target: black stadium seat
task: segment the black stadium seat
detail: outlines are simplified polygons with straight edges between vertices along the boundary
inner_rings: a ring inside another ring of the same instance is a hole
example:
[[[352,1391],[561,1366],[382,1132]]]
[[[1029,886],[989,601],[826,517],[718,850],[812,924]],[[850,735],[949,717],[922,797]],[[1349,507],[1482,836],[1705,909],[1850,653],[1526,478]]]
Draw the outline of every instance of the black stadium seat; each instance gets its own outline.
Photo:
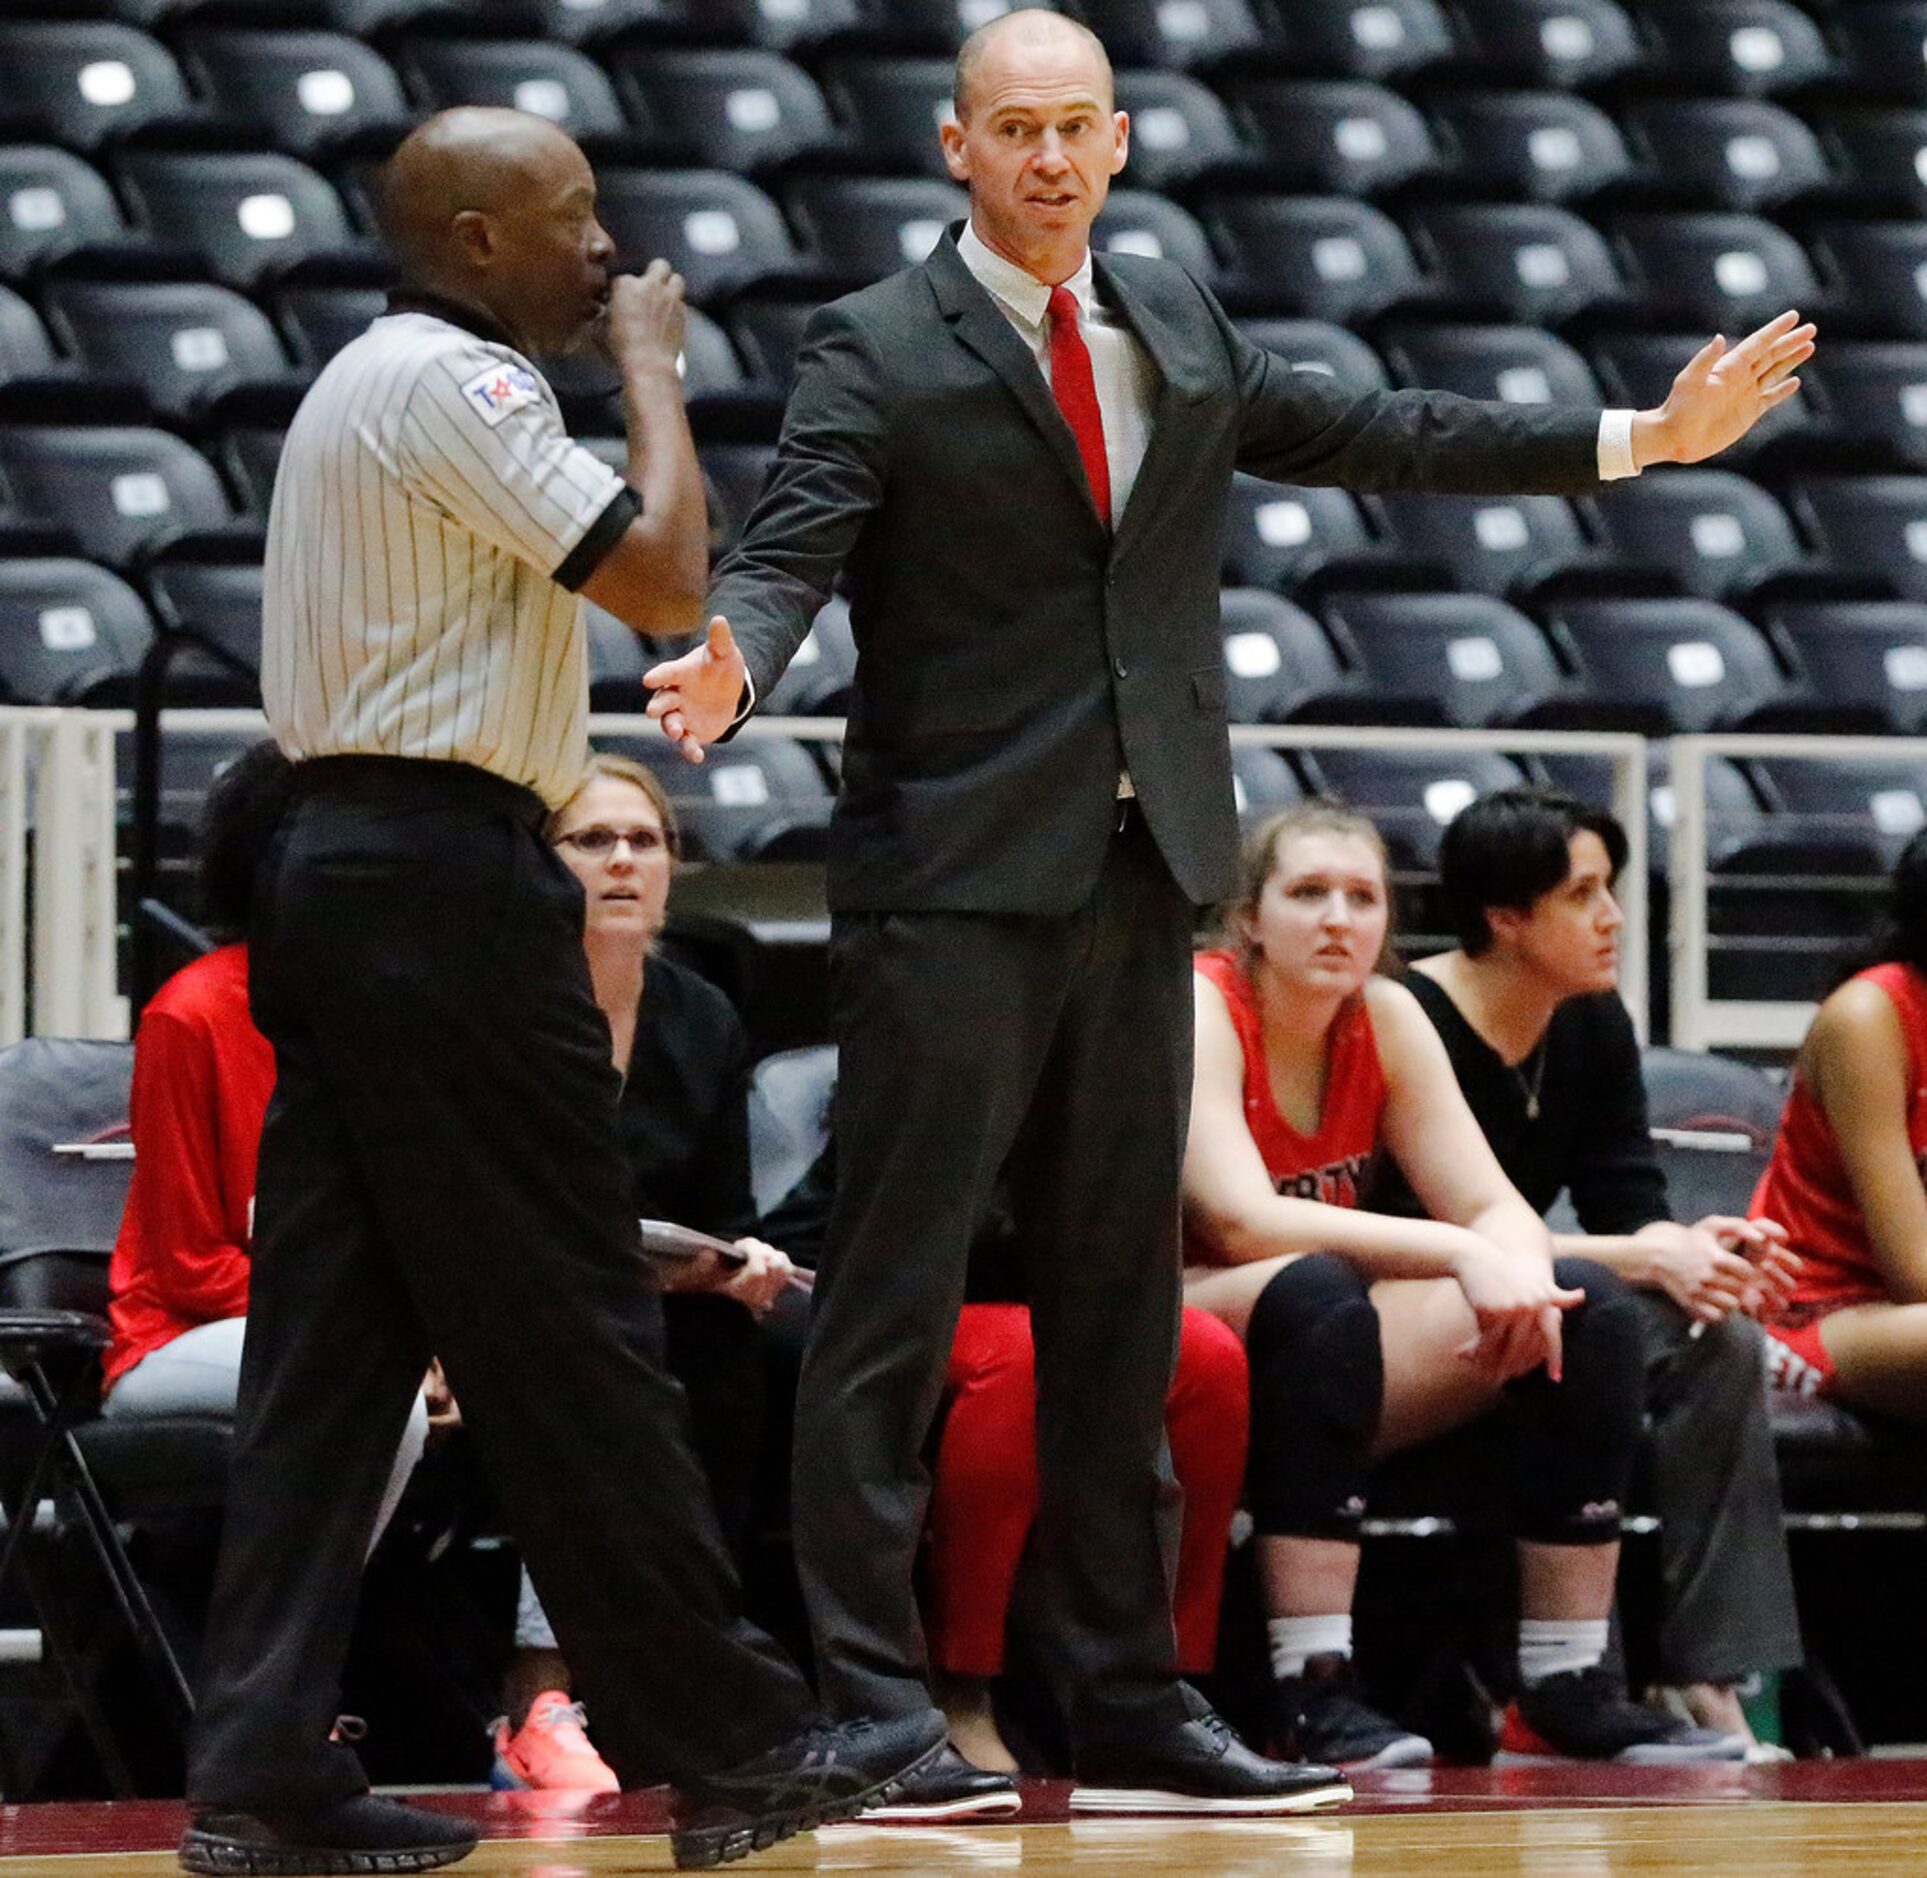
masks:
[[[1829,182],[1830,170],[1817,137],[1800,119],[1778,105],[1750,99],[1659,99],[1632,106],[1622,119],[1633,148],[1654,175],[1692,186],[1715,206],[1742,211],[1770,210]]]
[[[1294,68],[1386,82],[1398,81],[1452,56],[1457,48],[1451,23],[1439,0],[1338,0],[1335,5],[1295,6],[1287,2],[1274,10],[1275,27],[1282,31],[1282,50]]]
[[[1525,326],[1410,325],[1384,329],[1379,336],[1384,354],[1401,384],[1453,391],[1471,397],[1524,405],[1595,405],[1601,402],[1597,383],[1583,357],[1567,343],[1540,328]]]
[[[1830,11],[1829,22],[1849,74],[1858,87],[1870,95],[1927,101],[1927,61],[1922,58],[1922,46],[1927,43],[1927,0],[1885,0],[1884,4],[1845,6]]]
[[[1401,230],[1387,215],[1367,205],[1332,196],[1226,196],[1201,206],[1202,216],[1221,261],[1229,287],[1268,309],[1339,322],[1372,316],[1411,296],[1423,284],[1418,264]]]
[[[1381,523],[1385,536],[1402,556],[1437,567],[1439,583],[1494,596],[1521,596],[1550,577],[1580,568],[1596,557],[1571,505],[1558,496],[1460,496],[1398,493],[1366,497],[1366,507]]]
[[[823,97],[813,80],[792,62],[770,51],[753,48],[672,48],[635,46],[611,56],[614,76],[625,106],[654,143],[675,152],[677,159],[729,171],[757,174],[833,148],[839,139]]]
[[[1862,579],[1885,583],[1898,598],[1927,599],[1927,477],[1860,477],[1852,478],[1815,478],[1795,486],[1790,503],[1837,569]]]
[[[1556,639],[1580,675],[1586,696],[1586,717],[1596,727],[1640,731],[1653,736],[1742,728],[1755,713],[1786,698],[1790,688],[1763,636],[1741,615],[1705,599],[1588,599],[1555,602],[1547,611]]]
[[[1927,725],[1927,603],[1916,601],[1835,601],[1798,601],[1775,608],[1767,618],[1771,634],[1802,683],[1812,727],[1839,732],[1919,735]]]
[[[0,476],[20,513],[67,529],[90,556],[122,566],[183,532],[224,528],[233,513],[216,473],[205,457],[181,440],[160,431],[138,428],[51,428],[0,426]]]
[[[1609,545],[1624,563],[1665,569],[1689,592],[1713,599],[1740,595],[1765,580],[1799,565],[1806,557],[1785,511],[1764,489],[1729,470],[1697,467],[1617,481],[1603,487],[1592,500]]]
[[[1622,295],[1622,278],[1608,245],[1595,226],[1568,210],[1545,203],[1445,203],[1415,210],[1410,220],[1415,240],[1431,269],[1468,303],[1493,306],[1515,321],[1551,324]]]
[[[315,372],[386,310],[388,295],[380,289],[368,287],[305,285],[283,287],[273,301],[282,331],[297,361]]]
[[[1193,217],[1170,199],[1144,190],[1113,188],[1093,229],[1093,244],[1100,252],[1144,255],[1176,261],[1208,284],[1215,278],[1215,266],[1207,236]]]
[[[167,671],[167,703],[185,707],[258,707],[261,657],[263,570],[254,560],[203,562],[169,559],[154,565],[146,578],[157,618],[168,628],[189,635],[194,643],[176,652]],[[217,648],[246,669],[244,674],[204,649]]]
[[[1228,714],[1237,723],[1285,723],[1297,721],[1351,721],[1370,710],[1354,677],[1345,670],[1329,637],[1311,614],[1273,593],[1257,589],[1231,587],[1220,596]]]
[[[1241,332],[1256,345],[1285,359],[1293,370],[1326,377],[1354,395],[1387,388],[1391,381],[1379,356],[1367,342],[1341,325],[1319,320],[1248,318],[1238,321]]]
[[[690,298],[698,303],[765,277],[787,273],[796,266],[796,253],[776,204],[750,182],[719,170],[602,169],[598,175],[598,215],[617,245],[619,265],[638,270],[658,255],[665,258],[684,276]]]
[[[1462,182],[1489,194],[1557,202],[1580,199],[1622,179],[1633,166],[1618,125],[1596,105],[1561,92],[1482,91],[1444,94],[1430,107]]]
[[[834,277],[857,283],[877,279],[922,261],[950,223],[966,214],[966,193],[955,185],[924,178],[815,177],[796,180],[782,193],[807,255]]]
[[[1821,121],[1822,132],[1851,181],[1856,200],[1894,214],[1918,216],[1927,206],[1927,178],[1920,153],[1927,148],[1927,108],[1889,109],[1840,109],[1827,113]]]
[[[1690,6],[1648,6],[1643,15],[1648,31],[1658,38],[1663,66],[1701,88],[1744,96],[1768,96],[1798,90],[1830,76],[1833,62],[1816,20],[1789,0],[1694,0]]]
[[[304,158],[378,127],[401,126],[416,116],[394,71],[378,53],[356,39],[340,33],[196,28],[183,36],[181,55],[186,70],[221,112],[273,146]]]
[[[568,47],[534,40],[474,40],[458,36],[420,37],[410,38],[397,49],[397,64],[412,89],[434,109],[466,104],[510,107],[547,119],[574,135],[623,132],[628,126],[609,77],[592,59]]]
[[[0,383],[22,377],[39,377],[55,370],[55,355],[45,327],[31,305],[11,290],[0,286]]]
[[[902,58],[833,59],[821,68],[824,97],[866,169],[948,179],[938,129],[952,114],[953,66],[949,60]]]
[[[1374,556],[1375,543],[1355,497],[1340,488],[1290,488],[1239,473],[1234,479],[1227,504],[1223,569],[1227,583],[1284,590],[1335,563],[1353,563]]]
[[[1298,761],[1314,787],[1369,815],[1384,836],[1395,868],[1433,868],[1443,828],[1473,799],[1494,790],[1523,784],[1526,775],[1512,759],[1490,751],[1426,752],[1323,748],[1302,753]]]
[[[1814,254],[1841,298],[1850,306],[1860,324],[1881,336],[1927,340],[1927,224],[1912,219],[1904,221],[1825,223],[1816,228],[1813,238]]]
[[[152,622],[138,594],[116,575],[86,561],[64,558],[0,559],[0,701],[29,705],[131,704],[133,677],[152,639]]]
[[[1180,186],[1216,168],[1239,164],[1245,149],[1222,98],[1198,81],[1178,72],[1123,70],[1116,74],[1117,103],[1131,118],[1130,158],[1125,178],[1136,188],[1164,190]]]
[[[1260,154],[1269,175],[1281,186],[1342,195],[1370,195],[1440,170],[1442,159],[1423,115],[1406,99],[1380,85],[1358,81],[1265,78],[1238,79],[1227,87],[1228,101],[1248,143]]]
[[[1652,317],[1670,317],[1736,338],[1787,308],[1813,308],[1820,288],[1804,248],[1783,229],[1758,217],[1738,214],[1640,213],[1619,217],[1613,225],[1614,240],[1627,257],[1629,273]]]
[[[1528,83],[1575,89],[1598,85],[1638,69],[1643,55],[1636,29],[1626,9],[1612,0],[1482,0],[1462,13],[1472,65],[1484,76],[1500,75]]]
[[[1272,813],[1292,806],[1305,799],[1306,789],[1289,760],[1274,748],[1250,745],[1234,745],[1232,755],[1234,804],[1245,832],[1249,832]]]
[[[835,597],[820,610],[787,667],[759,708],[764,716],[803,716],[840,715],[846,712],[858,660],[846,603]]]
[[[155,119],[184,116],[192,109],[187,88],[174,58],[150,35],[125,25],[102,21],[0,21],[0,123],[10,133],[51,139],[86,151]]]
[[[1803,386],[1824,410],[1831,429],[1840,438],[1854,443],[1881,442],[1907,469],[1927,469],[1927,344],[1843,340],[1830,343],[1800,371]]]
[[[0,145],[0,275],[19,280],[39,266],[77,247],[121,241],[127,232],[124,217],[109,185],[88,163],[66,151],[42,145]]]
[[[114,168],[143,228],[156,239],[193,248],[222,282],[247,289],[267,273],[316,255],[352,251],[359,247],[338,194],[320,174],[294,159],[280,155],[219,152],[159,152],[142,150],[119,156]]]
[[[1477,728],[1527,721],[1566,692],[1569,684],[1542,633],[1525,615],[1484,594],[1349,593],[1333,595],[1322,609],[1326,625],[1357,658],[1375,716],[1386,721]]]
[[[1248,0],[1081,0],[1084,19],[1107,45],[1114,62],[1182,68],[1211,66],[1262,45],[1260,25]]]
[[[126,283],[71,280],[53,283],[42,297],[50,325],[69,351],[95,376],[136,384],[154,411],[175,421],[201,414],[214,399],[242,383],[289,385],[291,366],[271,323],[258,307],[230,289],[202,283]]]

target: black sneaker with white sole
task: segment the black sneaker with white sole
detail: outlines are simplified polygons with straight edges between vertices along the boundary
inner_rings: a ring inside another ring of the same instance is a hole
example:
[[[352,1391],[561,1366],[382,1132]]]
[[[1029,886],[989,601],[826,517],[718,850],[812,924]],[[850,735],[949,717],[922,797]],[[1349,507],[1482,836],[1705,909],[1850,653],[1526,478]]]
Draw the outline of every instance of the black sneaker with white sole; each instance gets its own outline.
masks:
[[[1352,1798],[1352,1788],[1333,1767],[1280,1762],[1258,1755],[1215,1713],[1206,1714],[1079,1755],[1070,1806],[1073,1813],[1193,1813],[1256,1816],[1298,1813],[1341,1803]]]
[[[1328,1763],[1347,1772],[1428,1765],[1435,1757],[1432,1741],[1395,1723],[1365,1701],[1351,1658],[1335,1653],[1311,1656],[1301,1675],[1274,1682],[1269,1704],[1270,1740],[1274,1752],[1284,1759]]]
[[[706,1869],[736,1860],[801,1832],[846,1819],[895,1798],[903,1782],[936,1761],[947,1740],[945,1718],[934,1708],[906,1717],[835,1725],[819,1721],[780,1745],[738,1766],[684,1784],[680,1822],[672,1832],[672,1853],[678,1869]]]
[[[1598,1665],[1552,1676],[1522,1691],[1507,1710],[1493,1764],[1499,1766],[1529,1765],[1562,1760],[1585,1760],[1661,1766],[1745,1760],[1745,1738],[1700,1727],[1631,1699],[1617,1675]]]
[[[196,1813],[181,1842],[178,1859],[186,1871],[226,1878],[302,1878],[308,1875],[408,1874],[432,1870],[457,1862],[474,1849],[478,1837],[470,1826],[446,1815],[365,1793],[322,1807],[291,1813],[206,1808]]]
[[[883,1804],[865,1810],[865,1820],[886,1821],[940,1820],[1014,1815],[1021,1810],[1022,1800],[1014,1781],[1008,1775],[976,1767],[947,1742],[934,1761],[900,1782],[895,1797]]]

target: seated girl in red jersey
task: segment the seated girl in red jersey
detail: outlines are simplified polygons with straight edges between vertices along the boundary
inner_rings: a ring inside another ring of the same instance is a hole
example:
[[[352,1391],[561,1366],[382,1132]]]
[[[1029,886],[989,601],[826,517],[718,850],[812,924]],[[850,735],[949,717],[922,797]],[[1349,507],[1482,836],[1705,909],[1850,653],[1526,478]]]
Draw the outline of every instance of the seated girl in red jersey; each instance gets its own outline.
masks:
[[[1771,1161],[1753,1198],[1752,1213],[1781,1221],[1804,1266],[1779,1321],[1768,1325],[1773,1381],[1790,1390],[1831,1395],[1856,1406],[1910,1420],[1927,1421],[1927,1076],[1927,831],[1912,839],[1896,865],[1886,911],[1870,951],[1879,962],[1849,978],[1822,1003],[1802,1044]]]
[[[1519,1692],[1500,1743],[1501,1759],[1577,1758],[1653,1762],[1740,1758],[1745,1741],[1692,1727],[1631,1701],[1605,1664],[1624,1495],[1641,1426],[1643,1379],[1639,1318],[1627,1287],[1596,1262],[1554,1257],[1545,1225],[1507,1180],[1470,1113],[1438,1035],[1409,991],[1378,974],[1390,930],[1384,847],[1367,819],[1319,802],[1272,817],[1248,844],[1243,891],[1227,922],[1232,945],[1197,961],[1194,1101],[1183,1183],[1190,1248],[1187,1295],[1246,1334],[1253,1414],[1248,1489],[1272,1650],[1274,1750],[1347,1766],[1399,1766],[1431,1759],[1431,1744],[1370,1707],[1351,1672],[1351,1609],[1373,1461],[1470,1421],[1510,1397],[1511,1504],[1520,1562]],[[1392,1155],[1431,1217],[1418,1221],[1360,1209],[1374,1158]]]

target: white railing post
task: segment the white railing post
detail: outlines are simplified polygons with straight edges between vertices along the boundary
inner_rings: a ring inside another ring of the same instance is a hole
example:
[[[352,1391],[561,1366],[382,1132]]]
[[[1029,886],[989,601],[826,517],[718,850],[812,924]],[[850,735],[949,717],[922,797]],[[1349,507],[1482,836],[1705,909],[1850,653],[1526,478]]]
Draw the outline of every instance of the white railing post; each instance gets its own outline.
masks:
[[[1704,742],[1697,737],[1681,737],[1670,740],[1669,779],[1674,805],[1668,867],[1670,910],[1668,938],[1671,994],[1670,1027],[1674,1047],[1692,1050],[1707,1048],[1708,969],[1707,964],[1708,915],[1707,898],[1708,838]]]
[[[27,860],[27,834],[30,818],[30,753],[38,711],[0,707],[0,1047],[18,1041],[27,1034],[27,973],[29,918]]]
[[[106,713],[66,709],[45,714],[34,786],[33,1029],[43,1035],[126,1037],[128,1030],[127,1006],[117,990],[113,728]]]

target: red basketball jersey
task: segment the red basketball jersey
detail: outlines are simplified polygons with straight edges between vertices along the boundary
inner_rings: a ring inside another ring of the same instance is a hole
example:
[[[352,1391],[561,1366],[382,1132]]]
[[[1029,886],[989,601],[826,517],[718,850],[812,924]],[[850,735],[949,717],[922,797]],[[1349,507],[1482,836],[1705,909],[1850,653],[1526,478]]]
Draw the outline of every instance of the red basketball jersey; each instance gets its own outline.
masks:
[[[1828,1307],[1887,1296],[1887,1285],[1873,1257],[1860,1208],[1850,1186],[1831,1125],[1817,1096],[1796,1071],[1770,1163],[1752,1199],[1751,1214],[1781,1222],[1805,1265],[1791,1304]],[[1856,976],[1875,985],[1891,1000],[1899,1016],[1908,1060],[1907,1136],[1918,1168],[1927,1176],[1927,1005],[1927,984],[1911,967],[1886,962]]]
[[[1231,951],[1209,951],[1194,959],[1195,969],[1222,992],[1242,1046],[1244,1061],[1244,1112],[1248,1128],[1277,1190],[1284,1195],[1355,1208],[1379,1142],[1386,1087],[1369,1012],[1362,994],[1346,1003],[1329,1031],[1327,1074],[1321,1117],[1315,1133],[1301,1133],[1280,1114],[1272,1091],[1256,989]]]

